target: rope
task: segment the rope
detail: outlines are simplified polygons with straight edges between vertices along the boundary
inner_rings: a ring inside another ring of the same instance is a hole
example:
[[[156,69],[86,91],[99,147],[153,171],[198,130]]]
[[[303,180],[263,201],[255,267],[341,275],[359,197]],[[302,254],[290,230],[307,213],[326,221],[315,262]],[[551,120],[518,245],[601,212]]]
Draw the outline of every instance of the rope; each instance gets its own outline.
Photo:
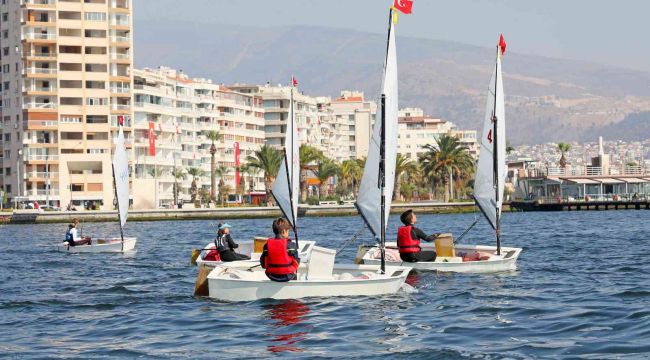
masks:
[[[365,221],[364,224],[349,240],[348,240],[343,243],[341,247],[336,251],[336,255],[337,255],[349,245],[357,240],[359,236],[363,233],[366,227]]]
[[[460,241],[478,222],[480,218],[480,217],[476,215],[476,211],[475,213],[475,217],[474,221],[458,238],[454,240],[454,243],[456,243]],[[476,209],[476,203],[474,206],[475,206]]]

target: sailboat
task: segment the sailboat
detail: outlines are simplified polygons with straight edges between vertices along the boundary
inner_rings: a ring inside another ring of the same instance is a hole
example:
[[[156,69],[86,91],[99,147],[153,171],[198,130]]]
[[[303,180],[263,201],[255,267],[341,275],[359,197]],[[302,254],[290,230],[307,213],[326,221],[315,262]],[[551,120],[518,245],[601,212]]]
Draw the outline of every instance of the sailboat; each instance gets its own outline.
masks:
[[[301,261],[308,262],[316,241],[302,241],[302,248],[299,244],[297,224],[300,166],[299,149],[294,107],[294,86],[290,90],[289,118],[287,122],[287,128],[285,132],[285,147],[283,151],[283,160],[272,188],[271,192],[283,215],[289,222],[295,235],[295,239]],[[236,251],[248,255],[251,260],[238,261],[246,264],[259,262],[263,245],[267,239],[263,237],[257,237],[252,241],[242,241]],[[210,242],[202,249],[200,254],[195,260],[198,266],[204,266],[213,267],[223,262],[219,260],[208,260],[208,255],[216,253],[214,242]],[[292,83],[296,82],[292,76]]]
[[[335,251],[314,245],[309,263],[300,265],[297,280],[282,283],[270,281],[260,267],[246,269],[236,264],[224,264],[215,268],[208,276],[209,297],[228,301],[248,301],[266,298],[281,299],[290,299],[310,297],[371,296],[395,293],[401,289],[411,268],[403,266],[388,266],[384,263],[377,265],[334,264]],[[397,69],[393,12],[392,7],[389,14],[388,42],[382,89],[382,119],[374,125],[373,138],[360,190],[363,194],[356,206],[364,210],[364,220],[374,226],[374,234],[382,234],[380,239],[385,239],[385,228],[390,201],[384,194],[392,194],[397,143]],[[297,240],[296,214],[297,187],[292,186],[292,181],[298,181],[298,159],[294,154],[289,155],[294,138],[288,139],[285,148],[285,160],[273,188],[273,194],[284,215],[290,222]],[[287,133],[294,129],[290,127]]]
[[[496,246],[469,245],[457,245],[448,237],[444,247],[439,241],[438,246],[431,243],[420,243],[423,251],[438,251],[438,256],[434,262],[425,262],[407,263],[416,270],[431,270],[455,272],[496,272],[516,269],[516,261],[522,250],[521,248],[507,247],[502,247],[500,239],[500,225],[506,169],[505,154],[506,145],[505,126],[505,108],[501,62],[506,45],[502,35],[498,44],[495,68],[489,85],[484,124],[481,140],[481,148],[475,178],[475,190],[474,197],[476,204],[495,231],[496,239]],[[376,264],[384,261],[378,258],[380,252],[375,249],[360,249],[362,262],[366,264]],[[397,242],[391,242],[386,245],[394,251],[397,249]],[[398,257],[389,263],[395,265],[404,263]]]
[[[92,239],[90,245],[69,246],[67,242],[57,245],[57,250],[73,253],[123,253],[134,249],[137,241],[136,237],[124,237],[123,228],[126,223],[128,215],[129,197],[129,180],[128,157],[126,150],[123,129],[123,117],[119,122],[119,132],[115,144],[115,151],[113,156],[112,171],[118,214],[118,220],[120,228],[120,237],[109,238],[105,239]]]

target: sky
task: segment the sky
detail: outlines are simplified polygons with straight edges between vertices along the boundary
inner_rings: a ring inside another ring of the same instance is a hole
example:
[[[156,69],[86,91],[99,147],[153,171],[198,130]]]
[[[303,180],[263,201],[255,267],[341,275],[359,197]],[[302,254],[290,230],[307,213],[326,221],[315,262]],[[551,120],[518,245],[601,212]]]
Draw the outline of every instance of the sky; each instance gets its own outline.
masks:
[[[508,50],[524,54],[539,55],[557,58],[581,60],[650,72],[650,30],[647,25],[650,12],[650,1],[646,0],[421,0],[415,0],[412,15],[400,15],[398,35],[452,41],[487,47],[495,45],[499,34],[503,33],[508,43]],[[134,0],[135,32],[141,20],[144,27],[147,21],[168,22],[171,27],[178,20],[202,23],[231,24],[261,27],[307,25],[349,29],[375,33],[385,33],[385,19],[391,0]]]

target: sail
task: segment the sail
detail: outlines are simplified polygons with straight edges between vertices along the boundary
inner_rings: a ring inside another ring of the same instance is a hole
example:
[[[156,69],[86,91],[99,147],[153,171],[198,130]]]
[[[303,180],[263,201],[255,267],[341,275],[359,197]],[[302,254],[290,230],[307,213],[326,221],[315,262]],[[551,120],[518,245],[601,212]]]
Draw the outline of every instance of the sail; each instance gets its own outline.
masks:
[[[398,115],[398,82],[396,49],[394,25],[393,21],[389,19],[389,28],[387,52],[384,69],[382,88],[382,94],[385,98],[384,109],[379,113],[374,125],[367,158],[356,204],[357,208],[375,237],[379,237],[381,233],[381,190],[379,186],[380,148],[382,122],[380,116],[383,111],[385,118],[385,205],[385,224],[387,224],[391,205],[394,185],[397,150]]]
[[[127,220],[129,201],[129,179],[128,158],[126,150],[123,130],[120,125],[118,136],[115,145],[115,150],[113,158],[113,173],[116,191],[117,201],[120,218],[120,224],[123,228]]]
[[[506,145],[505,122],[505,111],[503,85],[501,69],[501,50],[497,50],[498,54],[495,69],[489,87],[483,130],[480,143],[481,147],[475,178],[474,197],[477,204],[493,228],[497,228],[497,214],[500,214],[503,200],[504,185],[506,174],[506,165],[505,161]],[[495,162],[494,149],[494,142],[496,138],[497,157]],[[497,120],[496,135],[494,131],[493,115]]]
[[[285,135],[285,146],[283,154],[284,159],[281,164],[279,171],[272,188],[272,194],[283,213],[289,221],[294,229],[296,228],[297,210],[298,206],[299,186],[300,166],[298,136],[294,111],[293,88],[291,88],[291,93],[289,111],[289,117],[287,120]]]

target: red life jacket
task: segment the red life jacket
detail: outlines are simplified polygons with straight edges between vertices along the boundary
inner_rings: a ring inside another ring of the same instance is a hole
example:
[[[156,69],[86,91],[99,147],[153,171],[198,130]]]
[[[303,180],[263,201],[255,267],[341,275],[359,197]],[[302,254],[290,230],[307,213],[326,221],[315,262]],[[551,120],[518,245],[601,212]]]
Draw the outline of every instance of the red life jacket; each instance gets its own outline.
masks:
[[[397,240],[397,244],[399,248],[399,251],[401,254],[406,253],[418,253],[421,251],[420,244],[420,239],[412,239],[412,225],[402,226],[398,229]]]
[[[289,255],[287,246],[288,244],[288,239],[284,239],[268,238],[266,244],[268,253],[265,259],[265,268],[267,274],[276,275],[284,275],[297,273],[298,263],[295,258]]]
[[[210,249],[203,259],[205,261],[221,261],[220,254],[217,250],[213,249]]]

